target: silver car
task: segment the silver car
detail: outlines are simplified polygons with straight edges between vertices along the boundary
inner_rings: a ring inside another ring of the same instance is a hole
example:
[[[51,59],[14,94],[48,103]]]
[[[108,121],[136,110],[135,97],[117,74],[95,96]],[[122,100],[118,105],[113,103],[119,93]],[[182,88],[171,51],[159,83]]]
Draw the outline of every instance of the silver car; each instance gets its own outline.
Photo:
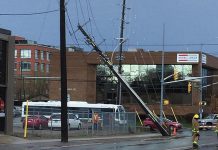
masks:
[[[74,114],[73,113],[69,113],[68,116],[68,129],[79,129],[77,130],[81,129],[82,123],[78,117]],[[57,128],[61,128],[61,113],[53,113],[50,118],[48,123],[48,127],[52,129],[52,130]]]

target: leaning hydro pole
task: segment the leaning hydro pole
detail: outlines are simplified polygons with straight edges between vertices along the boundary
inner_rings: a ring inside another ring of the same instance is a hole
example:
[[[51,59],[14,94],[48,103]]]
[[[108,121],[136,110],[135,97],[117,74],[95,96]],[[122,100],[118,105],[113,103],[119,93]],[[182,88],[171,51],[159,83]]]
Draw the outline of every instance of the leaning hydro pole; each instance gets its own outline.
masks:
[[[91,38],[82,27],[83,26],[78,25],[78,27],[79,29],[86,38],[86,40],[100,56],[104,62],[109,68],[122,84],[128,91],[136,100],[141,107],[148,116],[152,120],[159,130],[162,135],[164,136],[168,136],[170,135],[164,127],[160,124],[155,116],[145,104],[142,100],[137,94],[130,86],[122,77],[114,68],[111,62],[102,52],[94,42]]]

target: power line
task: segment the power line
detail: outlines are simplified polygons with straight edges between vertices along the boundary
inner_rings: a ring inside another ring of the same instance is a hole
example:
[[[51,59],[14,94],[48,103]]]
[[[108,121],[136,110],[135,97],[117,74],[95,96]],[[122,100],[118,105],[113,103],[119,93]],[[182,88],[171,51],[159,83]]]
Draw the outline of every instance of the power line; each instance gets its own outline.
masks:
[[[58,9],[54,9],[56,10],[44,11],[40,12],[26,13],[1,13],[0,16],[25,16],[38,15],[44,14],[51,13],[59,11]]]

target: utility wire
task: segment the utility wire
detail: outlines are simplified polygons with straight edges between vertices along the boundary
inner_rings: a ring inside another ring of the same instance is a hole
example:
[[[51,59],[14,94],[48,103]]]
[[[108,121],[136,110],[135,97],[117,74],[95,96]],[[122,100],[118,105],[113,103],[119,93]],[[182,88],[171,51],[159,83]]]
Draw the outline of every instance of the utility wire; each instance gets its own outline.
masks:
[[[25,16],[38,15],[50,13],[57,12],[60,10],[56,9],[55,10],[45,11],[40,12],[26,13],[0,13],[0,16]]]

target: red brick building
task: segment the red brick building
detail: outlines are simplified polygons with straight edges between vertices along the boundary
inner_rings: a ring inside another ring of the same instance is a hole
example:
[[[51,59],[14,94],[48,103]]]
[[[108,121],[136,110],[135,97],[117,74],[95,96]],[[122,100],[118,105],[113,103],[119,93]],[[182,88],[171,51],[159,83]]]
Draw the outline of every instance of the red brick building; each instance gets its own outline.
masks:
[[[48,96],[48,94],[47,81],[42,79],[28,79],[25,77],[34,77],[49,76],[50,70],[50,61],[51,55],[53,51],[58,51],[58,49],[54,47],[46,45],[39,44],[35,41],[27,40],[24,38],[15,36],[15,63],[14,68],[16,79],[16,88],[15,99],[20,100],[26,99],[27,98],[31,98],[29,99],[39,96],[44,96],[44,97]]]
[[[92,103],[116,103],[117,80],[107,67],[101,62],[101,59],[98,54],[94,52],[91,53],[81,52],[67,52],[67,63],[68,93],[72,100],[86,101]],[[155,111],[155,113],[159,114],[160,104],[160,82],[161,72],[162,52],[146,52],[142,50],[135,50],[137,51],[125,52],[123,54],[125,59],[123,61],[123,73],[122,75],[136,92],[140,96],[150,109]],[[207,86],[218,81],[218,77],[211,77],[202,79],[202,90],[200,90],[201,86],[199,80],[173,83],[164,85],[164,99],[168,99],[170,104],[163,107],[166,115],[172,115],[171,107],[174,108],[176,115],[185,115],[187,114],[198,113],[199,109],[199,101],[207,101],[207,106],[204,106],[204,113],[218,112],[218,86],[214,84],[215,85]],[[218,58],[211,55],[193,51],[191,52],[165,52],[165,57],[164,61],[165,67],[164,76],[166,77],[178,72],[178,80],[186,79],[192,77],[208,76],[212,76],[218,74]],[[142,114],[144,114],[136,102],[126,90],[122,88],[122,104],[130,111],[138,110]],[[50,76],[60,76],[60,68],[59,53],[54,51],[51,61],[51,72]],[[51,81],[49,84],[49,99],[60,99],[60,81]],[[107,56],[115,64],[119,63],[115,59],[115,55],[108,51]],[[191,92],[188,92],[188,83],[191,82],[192,86]],[[173,76],[164,81],[169,82],[174,80]]]

